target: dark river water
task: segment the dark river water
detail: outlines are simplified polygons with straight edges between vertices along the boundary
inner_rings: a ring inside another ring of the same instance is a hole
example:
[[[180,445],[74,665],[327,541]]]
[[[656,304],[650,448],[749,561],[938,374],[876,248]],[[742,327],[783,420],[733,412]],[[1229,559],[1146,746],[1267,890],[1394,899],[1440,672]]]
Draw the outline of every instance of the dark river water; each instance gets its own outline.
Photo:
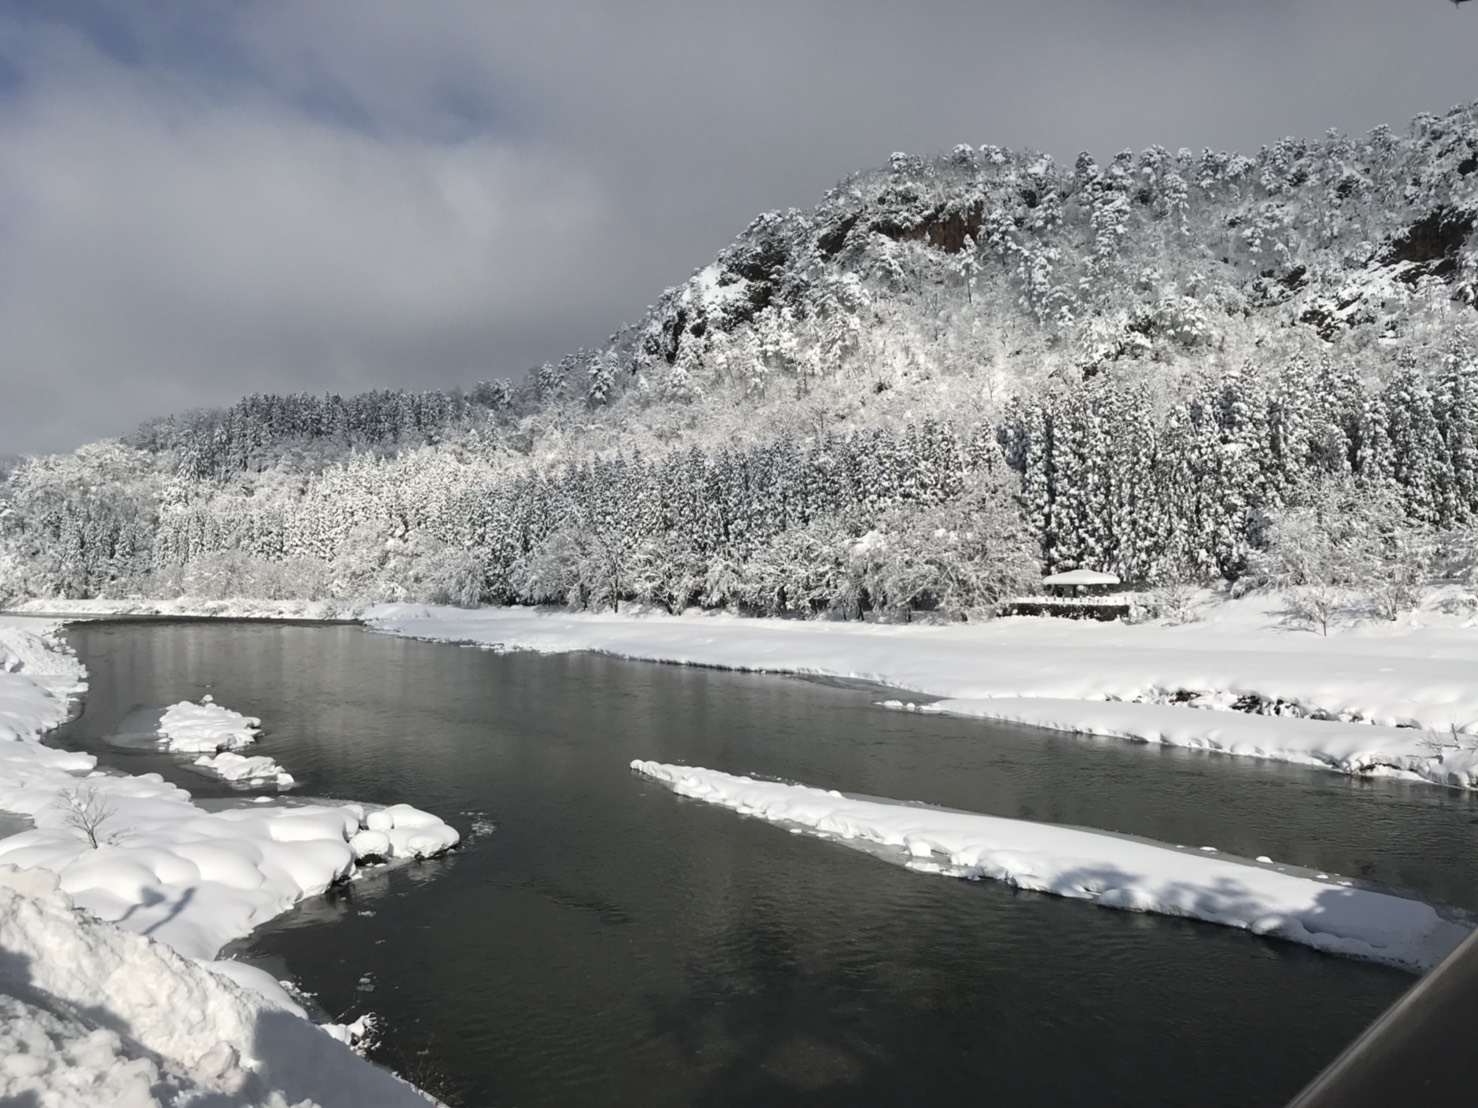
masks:
[[[499,654],[375,635],[356,627],[164,622],[75,626],[67,634],[91,673],[86,709],[56,739],[131,772],[158,771],[201,796],[240,795],[168,758],[106,743],[129,715],[209,692],[223,705],[264,719],[260,746],[298,778],[297,795],[408,802],[453,821],[468,840],[453,856],[370,877],[298,909],[255,934],[239,952],[300,983],[334,1017],[374,1011],[385,1031],[378,1058],[465,1105],[1280,1105],[1414,980],[1408,975],[1205,924],[1115,911],[1001,887],[924,875],[677,796],[629,771],[633,757],[679,762],[999,815],[1081,825],[1288,862],[1418,891],[1431,899],[1478,910],[1478,807],[1469,795],[1414,785],[885,710],[874,691],[808,681],[627,662],[589,655]]]

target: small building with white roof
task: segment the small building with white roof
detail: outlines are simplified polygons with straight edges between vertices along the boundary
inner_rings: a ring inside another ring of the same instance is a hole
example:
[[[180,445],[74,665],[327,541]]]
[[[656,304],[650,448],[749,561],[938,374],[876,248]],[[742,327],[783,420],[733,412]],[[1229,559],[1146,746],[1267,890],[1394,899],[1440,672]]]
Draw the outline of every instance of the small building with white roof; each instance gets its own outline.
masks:
[[[1088,569],[1081,568],[1049,575],[1043,579],[1043,585],[1049,595],[1069,597],[1075,596],[1104,595],[1121,583],[1120,578],[1114,574]]]

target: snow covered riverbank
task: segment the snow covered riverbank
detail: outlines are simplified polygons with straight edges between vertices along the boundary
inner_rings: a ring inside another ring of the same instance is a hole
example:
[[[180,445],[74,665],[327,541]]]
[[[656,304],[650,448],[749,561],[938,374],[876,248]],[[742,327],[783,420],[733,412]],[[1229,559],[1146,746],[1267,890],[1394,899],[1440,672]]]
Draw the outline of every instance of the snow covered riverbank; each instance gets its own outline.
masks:
[[[1072,828],[889,802],[855,799],[817,788],[755,780],[701,768],[634,760],[632,768],[685,796],[732,809],[751,817],[843,841],[861,841],[897,850],[910,869],[962,878],[999,880],[1018,888],[1089,901],[1104,907],[1192,918],[1304,944],[1321,950],[1420,971],[1432,967],[1465,937],[1468,929],[1444,920],[1425,903],[1284,872],[1270,864],[1252,864],[1197,851]]]
[[[303,1011],[282,996],[269,997],[154,940],[77,912],[51,872],[0,865],[0,1104],[141,1108],[163,1104],[228,1108],[342,1105],[346,1108],[427,1106],[427,1098],[404,1082],[369,1063],[305,1018]]]
[[[0,874],[18,866],[23,877],[0,880],[7,888],[0,910],[0,1001],[23,1026],[5,1048],[21,1062],[0,1064],[0,1094],[49,1096],[73,1074],[101,1066],[93,1092],[56,1103],[119,1104],[156,1102],[129,1098],[153,1085],[123,1080],[119,1066],[147,1077],[151,1064],[162,1088],[217,1090],[227,1097],[211,1104],[372,1104],[425,1103],[408,1087],[343,1050],[345,1074],[336,1082],[335,1042],[310,1023],[270,976],[239,963],[212,961],[224,944],[355,872],[358,859],[433,855],[456,844],[457,833],[434,816],[398,804],[384,810],[349,804],[262,805],[208,812],[156,774],[121,776],[99,773],[91,755],[53,750],[38,743],[40,733],[62,722],[84,684],[82,667],[55,637],[55,624],[9,617],[0,620],[0,809],[29,817],[34,827],[0,840]],[[251,731],[245,716],[188,704],[169,727],[187,745],[231,741]],[[160,1012],[150,990],[174,997]],[[312,1075],[323,1051],[325,1075]],[[74,913],[74,906],[99,922],[89,923]]]
[[[238,598],[226,600],[181,597],[172,599],[34,599],[23,601],[9,611],[14,615],[51,619],[98,619],[141,616],[158,617],[280,620],[322,622],[357,622],[370,605],[365,601],[335,600],[273,600],[250,598]]]
[[[1336,630],[1326,637],[1283,624],[1277,599],[1262,596],[1210,606],[1206,621],[1187,625],[1107,623],[1016,617],[975,624],[911,625],[760,619],[694,612],[679,617],[521,609],[466,610],[386,605],[367,612],[367,623],[376,630],[423,639],[546,652],[592,650],[635,659],[856,679],[941,699],[932,709],[1081,733],[1192,746],[1212,751],[1323,766],[1345,773],[1398,772],[1445,785],[1478,787],[1478,628],[1472,615],[1449,615],[1430,608],[1400,623],[1369,623]],[[1281,714],[1252,715],[1227,710],[1235,705]]]

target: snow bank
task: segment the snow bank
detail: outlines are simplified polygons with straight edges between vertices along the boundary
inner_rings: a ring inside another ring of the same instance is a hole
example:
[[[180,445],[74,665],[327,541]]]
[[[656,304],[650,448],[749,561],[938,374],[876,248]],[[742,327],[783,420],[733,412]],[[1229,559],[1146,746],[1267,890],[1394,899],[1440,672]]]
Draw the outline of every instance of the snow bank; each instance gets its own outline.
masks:
[[[670,786],[677,793],[778,824],[808,829],[824,837],[863,841],[899,850],[914,870],[967,878],[992,878],[1023,889],[1088,900],[1105,907],[1193,918],[1300,943],[1325,951],[1421,971],[1437,963],[1467,934],[1464,927],[1442,920],[1431,907],[1420,902],[1303,877],[1217,855],[1065,827],[888,802],[856,800],[816,788],[759,781],[700,768],[634,760],[632,769]]]
[[[260,806],[207,813],[157,775],[115,776],[97,773],[91,755],[53,750],[38,743],[40,733],[66,720],[70,699],[83,689],[83,668],[55,636],[55,623],[7,617],[0,621],[0,809],[29,816],[35,827],[0,840],[0,1103],[117,1106],[160,1103],[241,1106],[425,1104],[413,1089],[363,1061],[342,1045],[348,1029],[314,1027],[269,975],[240,963],[210,961],[225,943],[356,872],[351,842],[370,815],[359,805]],[[423,857],[457,844],[457,832],[429,814],[399,804],[387,810],[391,835],[402,835],[404,856]],[[189,714],[213,740],[241,733],[244,717],[219,709]],[[206,757],[224,766],[255,761],[227,751]]]
[[[1324,637],[1282,625],[1276,600],[1264,596],[1212,606],[1207,620],[1187,625],[1106,623],[1015,617],[974,624],[896,625],[747,618],[695,611],[679,617],[521,609],[462,610],[411,605],[381,606],[366,614],[372,629],[422,639],[547,652],[593,650],[623,657],[727,668],[857,679],[945,699],[967,714],[992,715],[984,701],[1002,701],[1000,717],[1148,741],[1183,735],[1216,750],[1222,740],[1207,738],[1216,728],[1226,728],[1228,752],[1343,768],[1349,773],[1389,765],[1431,781],[1472,787],[1478,780],[1478,630],[1473,619],[1429,610],[1402,623],[1363,624]],[[1289,716],[1320,717],[1351,726],[1314,730],[1262,715],[1240,724],[1238,714],[1164,704],[1185,692],[1212,710],[1246,699],[1276,706]],[[1135,715],[1112,703],[1163,705],[1167,710]],[[1435,750],[1432,739],[1455,731],[1446,751]],[[1094,710],[1067,713],[1066,702],[1087,702]],[[1025,702],[1042,701],[1034,715]]]
[[[243,715],[214,703],[213,697],[207,694],[200,703],[182,701],[167,708],[160,720],[158,731],[164,749],[176,752],[214,752],[240,749],[256,741],[260,731],[261,719]]]
[[[41,733],[65,721],[73,698],[85,688],[83,667],[56,637],[60,625],[54,621],[11,619],[0,623],[0,743],[11,741],[34,742]]]
[[[408,1084],[358,1058],[349,1048],[302,1017],[301,1010],[264,997],[150,939],[85,917],[75,910],[53,875],[0,865],[0,1103],[125,1108],[171,1104],[232,1108],[250,1106],[422,1106],[428,1101]]]
[[[886,706],[986,719],[1079,734],[1195,749],[1316,766],[1350,775],[1377,774],[1399,775],[1460,788],[1478,788],[1478,749],[1439,748],[1441,743],[1454,741],[1450,736],[1413,729],[1290,717],[1256,715],[1172,705],[1035,698],[998,698],[990,699],[951,699],[916,705],[885,701]]]
[[[356,872],[356,852],[350,841],[363,829],[354,808],[340,805],[262,806],[207,812],[195,806],[187,793],[163,782],[156,774],[137,777],[95,777],[57,781],[44,803],[30,812],[37,827],[0,840],[0,863],[44,868],[58,874],[63,888],[80,907],[132,930],[146,932],[193,957],[210,958],[228,942]],[[428,827],[406,832],[394,856],[428,857],[456,845],[459,833],[433,817]],[[95,847],[75,815],[85,805],[97,816]]]
[[[207,752],[192,762],[195,766],[235,784],[272,784],[281,790],[293,787],[296,780],[280,765],[269,756],[245,756],[235,752],[255,742],[259,736],[261,721],[216,704],[209,694],[199,703],[183,701],[168,707],[161,718],[158,729],[162,749],[174,752]]]
[[[70,619],[133,616],[202,617],[237,619],[297,620],[341,622],[357,622],[362,612],[369,607],[368,602],[348,600],[270,600],[254,598],[215,600],[196,597],[183,597],[172,599],[129,598],[125,599],[33,599],[25,601],[10,611],[16,614]]]
[[[146,932],[191,957],[210,958],[225,944],[356,871],[356,858],[350,843],[365,819],[388,820],[399,844],[394,856],[425,857],[457,845],[459,834],[434,816],[406,806],[391,806],[389,818],[355,805],[255,806],[210,812],[193,804],[190,794],[155,775],[117,776],[98,773],[91,755],[52,750],[35,742],[41,731],[66,719],[68,698],[82,688],[80,664],[52,636],[56,625],[6,619],[0,627],[0,808],[30,817],[35,827],[0,840],[0,863],[49,869],[78,906],[133,931]],[[204,742],[239,736],[258,722],[214,705],[187,705],[181,733]],[[255,761],[227,752],[216,755],[218,769]]]

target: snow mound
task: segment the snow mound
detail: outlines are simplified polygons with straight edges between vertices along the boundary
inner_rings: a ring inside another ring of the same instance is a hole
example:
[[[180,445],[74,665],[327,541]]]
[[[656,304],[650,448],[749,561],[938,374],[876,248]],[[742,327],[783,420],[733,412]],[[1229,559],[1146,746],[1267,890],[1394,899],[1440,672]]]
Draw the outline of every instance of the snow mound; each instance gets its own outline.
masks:
[[[164,750],[193,753],[199,752],[212,753],[239,749],[253,743],[258,737],[261,721],[215,704],[211,696],[206,694],[201,703],[183,701],[169,707],[161,718],[158,731]]]
[[[1305,944],[1319,950],[1421,971],[1437,963],[1467,934],[1465,927],[1446,921],[1425,903],[1281,872],[1221,856],[1072,828],[888,802],[856,800],[811,787],[764,782],[711,770],[637,760],[631,768],[685,796],[733,809],[753,817],[837,839],[861,841],[897,849],[911,869],[950,876],[999,880],[1019,888],[1090,901],[1105,907],[1193,918]]]
[[[80,692],[85,674],[82,666],[70,649],[57,636],[62,624],[53,620],[8,617],[6,623],[0,626],[0,674],[23,674],[28,677],[53,680]]]
[[[323,622],[356,622],[360,613],[369,605],[367,601],[345,600],[273,600],[260,598],[211,599],[202,597],[182,597],[171,599],[132,598],[128,599],[31,599],[22,602],[12,610],[16,613],[47,617],[61,617],[71,620],[136,615],[176,616]]]
[[[412,1087],[361,1059],[342,1043],[302,1017],[301,1011],[263,996],[149,938],[81,915],[50,874],[0,866],[0,1103],[73,1108],[140,1108],[162,1104],[241,1108],[422,1106],[429,1102]]]
[[[266,756],[244,756],[227,750],[215,755],[203,755],[195,760],[194,765],[204,768],[228,781],[240,783],[270,782],[283,789],[292,787],[295,783],[294,778],[272,759]]]
[[[366,831],[355,837],[370,856],[385,858],[425,858],[441,853],[457,845],[460,840],[459,833],[437,817],[406,804],[397,804],[368,812],[363,821]],[[383,839],[385,849],[378,849]]]
[[[172,752],[203,753],[193,764],[230,782],[241,784],[272,784],[281,790],[293,787],[296,781],[279,763],[266,755],[246,756],[235,752],[257,741],[262,721],[217,705],[209,694],[199,703],[184,701],[167,708],[160,721],[161,747]]]
[[[55,636],[60,626],[53,621],[16,619],[11,618],[0,624],[0,744],[11,742],[35,743],[41,733],[65,721],[73,698],[85,689],[84,669],[69,648]],[[69,755],[80,765],[87,755]]]
[[[393,850],[390,838],[386,833],[375,830],[363,830],[352,836],[349,841],[350,847],[354,854],[356,861],[362,862],[390,858]]]

